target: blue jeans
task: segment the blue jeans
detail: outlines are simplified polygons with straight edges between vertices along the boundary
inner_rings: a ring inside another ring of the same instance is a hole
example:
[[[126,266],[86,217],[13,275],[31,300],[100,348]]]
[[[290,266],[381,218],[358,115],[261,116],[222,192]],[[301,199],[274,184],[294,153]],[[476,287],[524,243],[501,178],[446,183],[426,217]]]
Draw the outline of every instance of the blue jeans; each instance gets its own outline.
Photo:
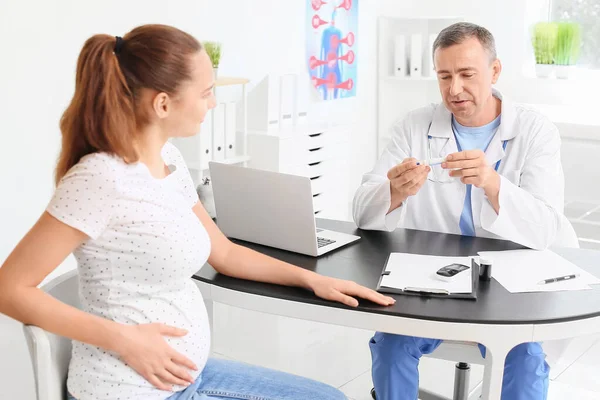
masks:
[[[235,399],[254,400],[346,400],[344,394],[331,386],[312,380],[285,373],[232,361],[211,358],[196,381],[184,390],[174,394],[165,400],[230,400]],[[70,394],[68,400],[76,400]]]
[[[432,353],[443,341],[377,332],[369,342],[372,358],[372,376],[378,400],[416,400],[418,395],[419,376],[418,369],[419,361],[422,355]],[[513,348],[507,356],[505,364],[503,385],[501,396],[503,400],[546,400],[549,382],[549,367],[545,360],[545,355],[539,343],[524,343]],[[485,357],[485,346],[479,345],[483,357]]]

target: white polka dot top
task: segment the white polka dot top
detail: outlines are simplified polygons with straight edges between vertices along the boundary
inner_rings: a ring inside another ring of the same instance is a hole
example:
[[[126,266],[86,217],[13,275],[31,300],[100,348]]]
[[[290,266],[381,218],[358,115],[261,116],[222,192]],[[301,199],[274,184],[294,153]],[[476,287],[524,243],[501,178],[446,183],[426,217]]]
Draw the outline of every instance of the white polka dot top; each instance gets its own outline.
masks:
[[[168,142],[161,151],[165,163],[177,167],[165,179],[155,179],[143,163],[127,164],[118,157],[102,153],[96,153],[85,156],[61,180],[47,209],[55,218],[87,234],[90,238],[73,251],[78,265],[81,303],[84,311],[124,324],[163,323],[188,330],[188,334],[181,338],[165,338],[172,347],[189,358],[202,370],[208,357],[210,345],[210,331],[205,306],[199,290],[190,277],[207,262],[210,251],[210,237],[191,208],[199,201],[194,186],[180,152]],[[77,400],[124,400],[128,399],[163,400],[174,393],[158,390],[121,360],[118,355],[100,348],[74,341],[68,379],[68,389]],[[200,372],[189,371],[195,379]],[[175,385],[174,390],[184,389]]]

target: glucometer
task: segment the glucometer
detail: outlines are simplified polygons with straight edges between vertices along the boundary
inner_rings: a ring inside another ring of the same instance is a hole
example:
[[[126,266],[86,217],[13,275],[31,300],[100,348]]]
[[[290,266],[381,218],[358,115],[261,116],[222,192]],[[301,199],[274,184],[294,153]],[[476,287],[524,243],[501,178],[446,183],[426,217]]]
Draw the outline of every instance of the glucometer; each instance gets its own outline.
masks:
[[[454,263],[440,268],[436,273],[436,277],[441,280],[446,281],[452,281],[454,277],[455,277],[460,273],[469,269],[470,267],[463,264]]]

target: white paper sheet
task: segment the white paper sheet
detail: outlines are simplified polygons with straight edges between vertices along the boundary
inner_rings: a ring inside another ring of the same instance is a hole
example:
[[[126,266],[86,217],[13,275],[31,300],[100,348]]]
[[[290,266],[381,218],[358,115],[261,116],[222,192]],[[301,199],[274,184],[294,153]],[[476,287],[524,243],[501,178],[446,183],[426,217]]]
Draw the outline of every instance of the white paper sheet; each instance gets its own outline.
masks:
[[[509,250],[511,251],[488,252],[480,252],[479,256],[492,260],[492,277],[495,279],[511,293],[564,291],[583,290],[591,289],[590,284],[600,284],[600,279],[594,276],[550,250],[541,251],[531,250]],[[577,278],[566,281],[540,285],[538,283],[543,280],[571,274],[580,274]]]
[[[419,289],[426,291],[445,290],[451,293],[472,293],[472,280],[471,257],[445,257],[421,255],[402,253],[391,253],[385,271],[390,273],[382,278],[381,286],[394,289],[405,290],[408,288]],[[436,273],[439,269],[453,263],[468,265],[469,269],[461,272],[453,278],[451,282],[446,282],[437,278]]]

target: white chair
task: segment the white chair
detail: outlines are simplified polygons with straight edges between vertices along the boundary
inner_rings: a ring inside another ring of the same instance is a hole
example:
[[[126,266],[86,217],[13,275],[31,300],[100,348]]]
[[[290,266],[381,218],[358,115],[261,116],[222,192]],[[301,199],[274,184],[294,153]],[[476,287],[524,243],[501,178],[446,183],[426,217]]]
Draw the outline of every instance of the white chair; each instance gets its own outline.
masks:
[[[71,340],[48,332],[36,326],[25,324],[23,328],[28,346],[33,367],[37,400],[63,400],[67,399],[66,381],[71,352]],[[42,289],[64,303],[80,308],[79,295],[79,286],[77,270],[62,275],[54,279],[42,287]]]

